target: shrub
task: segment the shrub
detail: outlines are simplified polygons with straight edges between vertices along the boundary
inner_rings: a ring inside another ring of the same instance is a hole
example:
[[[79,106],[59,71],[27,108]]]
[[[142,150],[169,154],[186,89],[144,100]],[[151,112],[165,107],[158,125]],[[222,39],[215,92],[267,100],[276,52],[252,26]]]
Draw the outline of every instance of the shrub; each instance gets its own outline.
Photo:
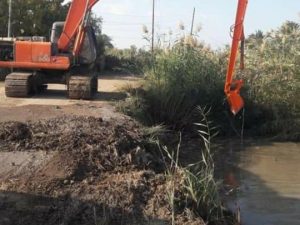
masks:
[[[139,50],[134,46],[133,45],[130,49],[126,49],[120,50],[115,48],[109,49],[107,50],[106,55],[106,69],[109,70],[120,70],[124,71],[138,74],[142,74],[145,68],[151,65],[151,54],[148,52],[144,50],[140,49]]]
[[[156,53],[154,60],[154,66],[145,71],[146,81],[145,88],[147,93],[143,96],[146,100],[146,110],[150,117],[153,123],[163,123],[174,128],[183,128],[193,122],[193,110],[196,105],[205,105],[218,106],[222,104],[223,98],[222,86],[223,82],[221,72],[221,66],[216,54],[211,50],[203,46],[193,47],[190,45],[178,44],[170,49]]]
[[[217,51],[211,49],[191,37],[180,39],[170,47],[156,49],[151,66],[143,67],[145,78],[144,91],[135,93],[140,104],[134,103],[139,106],[138,110],[140,114],[144,114],[146,119],[145,124],[164,124],[173,129],[181,130],[185,128],[189,129],[190,125],[194,123],[194,109],[196,105],[207,106],[212,108],[211,117],[219,126],[220,134],[237,133],[242,133],[243,129],[247,130],[249,134],[271,136],[286,140],[300,140],[299,126],[300,122],[300,68],[300,24],[292,22],[287,22],[278,29],[264,34],[260,31],[249,36],[246,41],[247,45],[246,56],[246,69],[236,75],[245,79],[245,86],[241,93],[245,100],[245,111],[236,117],[230,116],[229,110],[225,106],[225,97],[223,92],[229,48]],[[134,106],[130,109],[134,111]]]
[[[287,137],[289,136],[293,139],[300,139],[300,133],[295,128],[300,126],[300,54],[300,24],[292,22],[285,22],[279,29],[271,31],[265,34],[260,31],[250,36],[247,40],[247,69],[243,77],[246,81],[247,87],[246,96],[246,102],[251,102],[252,110],[248,113],[259,112],[258,116],[261,120],[258,128],[261,133],[267,135],[281,134]],[[251,123],[255,119],[250,116],[245,120]]]

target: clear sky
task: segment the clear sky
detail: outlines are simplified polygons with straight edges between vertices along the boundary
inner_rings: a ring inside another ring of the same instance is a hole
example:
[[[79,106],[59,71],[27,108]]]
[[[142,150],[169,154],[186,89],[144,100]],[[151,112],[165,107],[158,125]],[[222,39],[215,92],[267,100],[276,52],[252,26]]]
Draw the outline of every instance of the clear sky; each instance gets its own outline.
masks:
[[[220,47],[230,42],[230,38],[229,33],[230,27],[234,22],[237,5],[237,0],[156,0],[156,21],[155,25],[156,33],[161,34],[168,34],[172,29],[173,37],[180,32],[178,28],[178,23],[183,23],[186,28],[186,32],[190,31],[193,7],[196,7],[195,28],[201,25],[202,29],[199,34],[199,38],[209,44],[214,48]],[[143,33],[143,25],[146,25],[151,31],[152,7],[152,0],[100,0],[94,8],[94,12],[103,18],[103,32],[111,37],[115,46],[119,48],[126,48],[133,44],[139,47],[147,46],[147,42],[142,39]],[[284,21],[289,20],[300,22],[300,0],[249,0],[249,2],[245,24],[246,35],[259,29],[265,31],[275,28],[281,25]]]

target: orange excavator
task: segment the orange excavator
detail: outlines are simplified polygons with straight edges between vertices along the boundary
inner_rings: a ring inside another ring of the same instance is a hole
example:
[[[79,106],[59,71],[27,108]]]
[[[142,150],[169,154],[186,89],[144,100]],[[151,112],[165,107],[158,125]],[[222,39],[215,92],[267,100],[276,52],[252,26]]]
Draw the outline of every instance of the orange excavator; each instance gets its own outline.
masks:
[[[239,0],[238,5],[235,23],[233,27],[233,34],[231,50],[230,55],[227,72],[225,85],[224,89],[231,112],[235,115],[244,107],[244,102],[240,94],[240,90],[243,84],[243,80],[233,80],[233,77],[236,63],[236,59],[240,42],[241,42],[241,50],[240,69],[244,69],[244,39],[245,41],[244,32],[244,21],[248,0]]]
[[[70,3],[70,7],[65,22],[56,22],[53,24],[50,41],[48,43],[45,37],[36,36],[32,37],[0,38],[0,68],[10,68],[13,72],[6,76],[5,85],[5,92],[7,97],[26,97],[47,87],[47,83],[54,83],[67,84],[67,89],[68,97],[72,99],[90,99],[97,91],[97,77],[93,69],[96,58],[96,39],[94,31],[89,22],[90,13],[92,8],[99,0],[74,0]]]
[[[65,22],[56,22],[53,24],[50,42],[46,42],[44,37],[23,37],[0,39],[0,68],[10,68],[15,71],[6,77],[5,84],[5,92],[8,97],[25,97],[43,88],[48,83],[58,83],[67,84],[68,97],[74,99],[90,99],[97,90],[97,76],[91,70],[96,58],[96,43],[94,31],[89,25],[88,19],[92,8],[99,0],[72,0],[67,17]],[[242,42],[241,47],[241,68],[245,67],[243,54],[244,44],[244,26],[243,26],[248,0],[239,0],[233,36],[232,45],[224,90],[231,110],[233,114],[237,114],[244,106],[244,102],[240,95],[240,90],[243,84],[243,80],[233,80],[233,78],[238,50],[240,41]]]

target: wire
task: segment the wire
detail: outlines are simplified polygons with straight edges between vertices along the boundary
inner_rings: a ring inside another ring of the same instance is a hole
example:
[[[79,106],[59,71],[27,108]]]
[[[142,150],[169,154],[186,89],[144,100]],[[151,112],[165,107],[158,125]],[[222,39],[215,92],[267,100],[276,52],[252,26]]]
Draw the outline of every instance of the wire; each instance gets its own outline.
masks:
[[[152,15],[140,15],[126,14],[110,13],[98,13],[101,15],[112,15],[117,16],[132,17],[148,18],[151,18]],[[180,14],[175,14],[177,15],[172,14],[173,16],[180,17],[188,17],[188,15]],[[157,18],[169,18],[169,16],[157,16]]]
[[[103,20],[102,22],[108,23],[123,24],[138,24],[143,22],[144,21],[140,22],[129,22],[131,21],[127,22],[128,21],[124,22],[124,20],[119,21],[109,20]],[[149,21],[151,20],[149,19],[150,20],[145,23],[151,23]]]
[[[133,17],[142,17],[147,18],[145,17],[149,17],[151,16],[140,15],[126,14],[112,13],[100,13],[100,15],[111,15],[118,16]]]
[[[113,21],[104,21],[102,22],[103,24],[114,25],[127,26],[142,25],[146,25],[151,26],[151,23],[149,22],[137,22],[139,23],[132,22],[134,23],[129,22]],[[173,22],[165,23],[161,23],[157,22],[156,25],[162,26],[166,26],[175,25],[178,23]]]

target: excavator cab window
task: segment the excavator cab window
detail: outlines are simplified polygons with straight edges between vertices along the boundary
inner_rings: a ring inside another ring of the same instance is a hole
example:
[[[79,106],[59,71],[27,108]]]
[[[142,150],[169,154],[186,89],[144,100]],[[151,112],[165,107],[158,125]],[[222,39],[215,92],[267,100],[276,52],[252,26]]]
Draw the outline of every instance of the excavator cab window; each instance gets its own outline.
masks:
[[[57,55],[59,51],[58,50],[58,43],[57,45],[58,40],[60,37],[62,33],[65,22],[54,22],[51,31],[50,39],[51,45],[51,55]]]
[[[50,41],[52,43],[53,43],[57,44],[58,40],[60,37],[62,33],[64,26],[65,22],[54,22],[51,30]]]
[[[0,38],[0,61],[13,61],[14,57],[13,47],[14,45],[14,40],[11,38]]]

